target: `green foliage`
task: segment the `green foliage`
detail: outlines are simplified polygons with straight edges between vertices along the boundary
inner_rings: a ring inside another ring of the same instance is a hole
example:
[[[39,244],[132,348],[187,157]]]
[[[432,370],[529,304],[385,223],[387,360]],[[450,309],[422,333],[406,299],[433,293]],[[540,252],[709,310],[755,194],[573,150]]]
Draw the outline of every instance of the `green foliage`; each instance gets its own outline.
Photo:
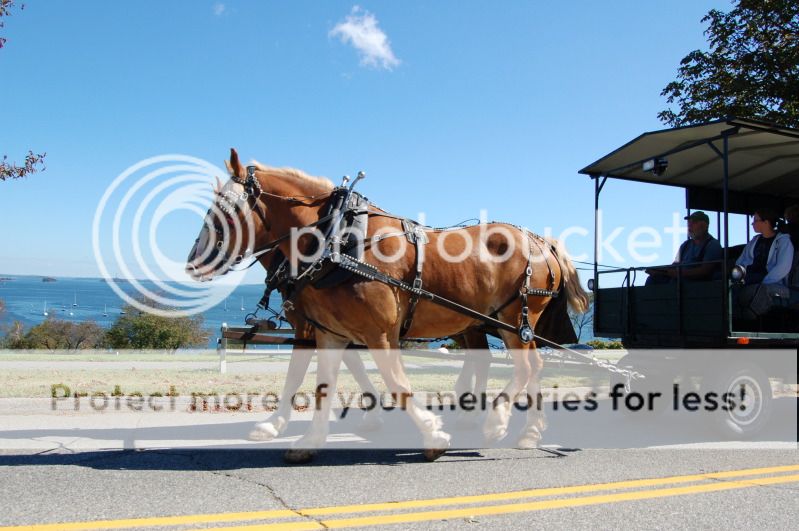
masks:
[[[111,348],[118,349],[166,349],[174,351],[180,348],[203,346],[207,344],[208,334],[203,328],[203,316],[179,317],[167,317],[141,311],[133,306],[125,306],[125,315],[121,315],[106,333],[106,345]],[[147,302],[148,307],[156,307],[154,304]]]
[[[659,113],[657,118],[671,126],[681,126],[734,116],[745,118],[757,118],[799,128],[799,3],[794,0],[738,0],[729,14],[713,9],[701,20],[709,25],[705,31],[709,46],[709,51],[694,50],[682,59],[676,80],[668,84],[661,93],[669,104],[676,103],[678,107],[676,111],[670,108]]]
[[[596,349],[608,349],[613,350],[620,349],[624,349],[623,344],[619,341],[607,341],[594,339],[586,342],[586,344]]]
[[[5,335],[0,342],[0,348],[18,349],[25,348],[24,343],[24,325],[19,321],[14,321],[9,328],[4,328]]]
[[[405,350],[424,350],[429,348],[429,343],[422,341],[400,340],[400,349]]]
[[[72,350],[98,348],[102,346],[104,338],[104,331],[97,323],[90,321],[75,323],[53,318],[49,318],[24,333],[21,323],[16,322],[6,336],[6,348],[27,349]]]

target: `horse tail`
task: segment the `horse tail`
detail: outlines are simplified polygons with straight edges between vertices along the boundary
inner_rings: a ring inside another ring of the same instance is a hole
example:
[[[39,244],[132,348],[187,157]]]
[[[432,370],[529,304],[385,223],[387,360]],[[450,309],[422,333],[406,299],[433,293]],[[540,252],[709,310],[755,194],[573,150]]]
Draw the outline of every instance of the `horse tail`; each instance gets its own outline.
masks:
[[[563,289],[565,293],[569,307],[576,313],[585,313],[589,307],[589,297],[585,290],[581,287],[579,276],[571,259],[562,243],[553,238],[547,238],[554,250],[561,272]]]

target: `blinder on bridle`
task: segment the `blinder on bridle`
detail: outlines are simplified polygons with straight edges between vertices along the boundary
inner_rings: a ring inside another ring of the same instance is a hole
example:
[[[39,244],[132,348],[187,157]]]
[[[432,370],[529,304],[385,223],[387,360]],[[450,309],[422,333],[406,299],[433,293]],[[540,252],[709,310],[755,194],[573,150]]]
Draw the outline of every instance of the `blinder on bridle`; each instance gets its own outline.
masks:
[[[260,217],[265,226],[269,224],[257,201],[262,192],[261,184],[255,176],[256,166],[246,166],[247,176],[243,179],[235,175],[230,176],[232,181],[243,186],[244,190],[240,195],[230,191],[219,193],[219,199],[218,206],[224,215],[229,226],[233,224],[233,218],[242,205],[249,204],[250,197],[254,199],[254,209]],[[231,261],[230,255],[225,250],[225,231],[214,222],[213,229],[217,236],[215,248],[208,256],[203,265],[207,265],[215,260],[222,251],[224,264]],[[233,266],[240,264],[245,255],[240,253],[231,260]],[[207,215],[212,214],[213,208],[209,208]],[[199,241],[199,237],[195,241],[195,247]]]

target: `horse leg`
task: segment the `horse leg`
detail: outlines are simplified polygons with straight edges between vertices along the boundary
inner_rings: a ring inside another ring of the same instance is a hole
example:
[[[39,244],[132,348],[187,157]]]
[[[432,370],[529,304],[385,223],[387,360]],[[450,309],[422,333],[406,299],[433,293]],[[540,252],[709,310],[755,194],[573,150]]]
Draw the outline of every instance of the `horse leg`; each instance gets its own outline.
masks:
[[[386,385],[400,406],[404,408],[423,435],[425,458],[429,461],[433,461],[442,455],[450,445],[450,435],[441,430],[441,418],[419,406],[413,398],[411,387],[400,356],[399,341],[397,340],[390,342],[384,335],[375,341],[366,343],[376,363]]]
[[[523,449],[533,449],[538,447],[543,432],[546,428],[546,420],[540,395],[540,372],[543,367],[543,362],[536,348],[534,343],[531,343],[528,356],[533,372],[527,386],[528,402],[527,418],[525,426],[517,443],[517,447]]]
[[[472,394],[482,403],[479,399],[486,391],[488,373],[491,361],[486,338],[483,331],[466,331],[461,337],[467,349],[467,359],[455,385],[455,391],[459,401],[466,393]],[[462,428],[470,428],[476,426],[479,409],[469,410],[460,409],[455,424]],[[465,375],[468,374],[468,385],[464,385]]]
[[[353,351],[345,351],[343,355],[343,362],[350,371],[360,387],[363,394],[372,396],[376,402],[379,398],[378,392],[371,381],[368,376],[363,362],[359,354]],[[375,407],[370,410],[365,412],[358,429],[361,431],[372,431],[380,429],[383,425],[382,410],[380,407]]]
[[[292,444],[292,448],[285,453],[284,460],[289,463],[296,464],[309,462],[315,454],[317,449],[323,447],[329,432],[329,420],[332,401],[335,395],[337,378],[341,364],[343,352],[349,341],[317,330],[316,337],[318,349],[317,360],[317,382],[315,406],[312,420],[308,430],[303,436]]]
[[[506,331],[501,331],[501,336],[505,344],[511,350],[513,363],[513,374],[510,381],[499,395],[494,400],[486,418],[483,428],[483,433],[487,440],[494,441],[504,438],[507,434],[507,430],[510,419],[512,406],[518,393],[525,389],[533,373],[528,356],[528,345],[521,342],[517,335]]]
[[[279,436],[286,428],[290,419],[292,410],[292,399],[302,383],[306,374],[314,352],[312,348],[295,347],[290,358],[287,374],[277,410],[265,421],[256,424],[249,435],[249,440],[268,441]]]

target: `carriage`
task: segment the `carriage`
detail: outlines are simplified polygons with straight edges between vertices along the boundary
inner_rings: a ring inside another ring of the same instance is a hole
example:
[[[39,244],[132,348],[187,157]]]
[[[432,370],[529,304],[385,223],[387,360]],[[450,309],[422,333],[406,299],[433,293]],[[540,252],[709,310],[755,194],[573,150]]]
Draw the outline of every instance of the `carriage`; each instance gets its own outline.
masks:
[[[782,213],[785,208],[799,202],[799,130],[747,119],[730,118],[706,123],[646,133],[621,146],[579,171],[593,180],[596,221],[599,215],[600,197],[609,179],[684,188],[686,215],[698,210],[715,213],[715,226],[724,257],[715,263],[716,273],[711,280],[685,282],[679,273],[673,282],[645,285],[644,267],[604,267],[598,263],[598,242],[595,246],[593,278],[588,283],[594,295],[594,333],[596,337],[620,338],[626,348],[637,349],[618,363],[623,367],[634,367],[647,376],[646,388],[670,386],[674,380],[700,379],[725,390],[746,383],[755,402],[746,417],[727,419],[726,425],[737,435],[751,435],[763,426],[771,407],[769,377],[796,383],[796,351],[799,341],[799,252],[795,253],[789,280],[790,297],[775,297],[768,302],[768,311],[752,321],[734,318],[733,299],[739,274],[734,265],[745,245],[734,245],[736,215],[751,215],[756,208],[769,207]],[[750,241],[748,222],[744,241]]]

